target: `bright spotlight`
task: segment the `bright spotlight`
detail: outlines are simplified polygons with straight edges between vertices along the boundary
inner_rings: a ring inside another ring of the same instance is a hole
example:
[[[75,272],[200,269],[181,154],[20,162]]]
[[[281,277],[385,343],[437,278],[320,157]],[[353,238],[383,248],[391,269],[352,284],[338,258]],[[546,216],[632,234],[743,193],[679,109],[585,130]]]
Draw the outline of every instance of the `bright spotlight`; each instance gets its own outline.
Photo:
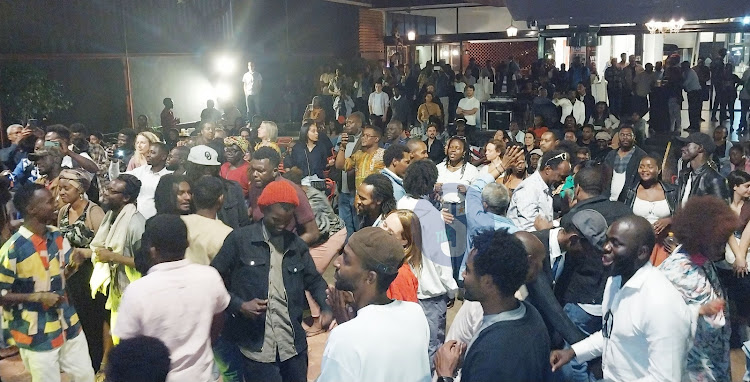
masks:
[[[228,83],[222,82],[216,85],[214,89],[214,93],[218,100],[219,99],[223,100],[230,99],[232,96],[232,89],[231,87]]]
[[[454,56],[458,56],[459,54],[459,53],[458,49],[453,49],[451,53]]]
[[[750,24],[750,16],[746,16],[742,18],[742,22],[745,26],[746,25]]]
[[[410,41],[414,41],[416,37],[416,33],[413,31],[409,31],[407,34],[407,39]]]
[[[219,73],[223,75],[231,75],[235,73],[236,69],[236,62],[231,57],[227,56],[221,56],[216,58],[215,63],[215,70]]]
[[[518,29],[515,27],[511,25],[506,30],[507,36],[510,37],[516,37],[518,32]]]

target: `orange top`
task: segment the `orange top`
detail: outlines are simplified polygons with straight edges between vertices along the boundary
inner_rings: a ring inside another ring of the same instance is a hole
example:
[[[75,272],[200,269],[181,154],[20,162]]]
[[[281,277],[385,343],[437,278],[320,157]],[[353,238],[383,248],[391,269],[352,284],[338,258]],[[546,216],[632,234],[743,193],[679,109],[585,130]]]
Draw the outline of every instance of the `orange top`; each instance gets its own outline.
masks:
[[[541,127],[535,127],[531,126],[533,127],[528,128],[527,132],[530,132],[534,134],[536,138],[540,139],[543,134],[549,130],[548,128],[543,126]]]
[[[398,274],[387,290],[387,297],[392,299],[404,301],[418,302],[417,294],[418,286],[418,280],[407,263],[404,263],[399,269]]]

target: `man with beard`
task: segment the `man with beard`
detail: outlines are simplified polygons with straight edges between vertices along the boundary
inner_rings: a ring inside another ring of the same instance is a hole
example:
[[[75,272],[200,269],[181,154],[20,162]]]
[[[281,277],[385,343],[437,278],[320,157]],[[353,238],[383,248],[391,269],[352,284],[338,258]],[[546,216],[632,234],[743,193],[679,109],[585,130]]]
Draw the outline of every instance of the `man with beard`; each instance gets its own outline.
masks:
[[[117,178],[110,181],[104,192],[102,200],[102,208],[107,211],[95,236],[87,249],[80,248],[75,250],[75,258],[77,263],[82,262],[82,257],[91,258],[94,268],[90,281],[92,293],[100,292],[108,297],[107,306],[111,311],[110,327],[114,328],[116,324],[117,313],[122,295],[129,284],[141,276],[135,268],[135,255],[140,249],[146,220],[137,210],[135,203],[140,192],[141,182],[135,176],[128,174],[122,174]]]
[[[438,381],[452,381],[461,355],[466,353],[463,363],[461,381],[551,381],[552,375],[548,362],[550,342],[545,325],[540,315],[532,305],[518,300],[515,296],[516,291],[524,284],[530,266],[527,252],[520,239],[502,230],[489,234],[474,237],[474,248],[470,253],[464,275],[465,300],[480,302],[484,313],[481,325],[469,344],[460,343],[454,340],[446,342],[439,350],[435,358]]]
[[[307,340],[301,324],[305,301],[305,289],[309,292],[321,308],[321,326],[327,329],[332,319],[332,313],[326,301],[326,283],[318,272],[305,242],[298,236],[287,229],[300,202],[295,189],[289,183],[282,181],[273,181],[266,186],[256,202],[263,213],[261,220],[250,225],[236,229],[227,237],[221,249],[211,264],[223,277],[231,298],[227,311],[230,315],[222,337],[241,351],[245,380],[249,382],[258,381],[307,381]]]
[[[691,196],[699,196],[712,195],[726,201],[729,199],[730,193],[725,180],[708,162],[715,149],[715,144],[712,138],[707,134],[698,132],[694,132],[685,138],[677,138],[685,144],[681,150],[681,158],[683,162],[689,163],[689,167],[681,172],[678,178],[678,201],[680,205],[684,205]]]
[[[89,355],[87,342],[74,308],[66,298],[65,283],[71,252],[71,245],[58,230],[46,223],[57,218],[54,196],[40,184],[26,184],[14,196],[13,203],[24,218],[24,223],[0,250],[0,303],[4,308],[5,329],[12,335],[8,339],[10,345],[16,345],[25,366],[34,381],[61,381],[61,371],[66,372],[74,381],[94,381],[94,372]]]
[[[132,129],[127,128],[121,130],[118,134],[117,143],[109,149],[112,152],[108,152],[109,157],[115,159],[119,160],[119,170],[122,174],[127,170],[127,166],[135,152],[134,146],[136,138],[136,132]]]
[[[177,146],[172,149],[167,157],[166,164],[167,170],[173,171],[173,174],[178,175],[186,175],[186,164],[190,149],[185,146]]]
[[[632,125],[621,125],[618,135],[619,141],[619,148],[608,153],[603,162],[612,169],[610,188],[610,200],[614,201],[623,200],[628,191],[634,188],[640,180],[637,172],[641,159],[647,155],[645,151],[635,145],[635,134]]]
[[[396,238],[381,228],[366,227],[351,236],[341,255],[334,262],[336,284],[328,289],[328,301],[332,305],[339,325],[332,330],[325,347],[321,364],[321,374],[317,381],[326,382],[351,381],[390,381],[402,380],[426,382],[430,380],[430,366],[426,350],[429,342],[429,326],[422,310],[417,303],[389,299],[386,295],[389,286],[397,276],[404,259],[403,249]],[[350,296],[354,296],[351,304],[346,303]]]
[[[388,123],[386,127],[384,139],[382,142],[382,146],[385,150],[392,145],[396,144],[405,145],[408,140],[404,127],[405,125],[400,121],[394,119]]]
[[[513,193],[507,215],[519,230],[535,231],[535,220],[540,217],[552,222],[554,216],[552,190],[566,179],[571,170],[570,159],[565,151],[557,150],[550,150],[541,156],[539,170],[521,182]]]
[[[611,265],[611,275],[607,281],[602,309],[605,313],[602,329],[568,349],[552,351],[550,361],[554,372],[574,358],[583,362],[602,357],[603,380],[616,381],[655,380],[680,381],[684,370],[684,363],[687,353],[691,322],[691,313],[679,294],[662,272],[652,266],[649,260],[656,240],[651,224],[644,218],[633,215],[617,220],[608,230],[602,260],[605,266]]]
[[[369,226],[378,227],[387,214],[396,209],[396,201],[394,197],[393,187],[389,178],[381,174],[372,174],[361,183],[357,189],[356,207],[359,221],[361,226],[357,228],[371,227]]]
[[[310,246],[318,240],[320,234],[312,208],[306,195],[300,187],[280,175],[278,170],[281,156],[271,147],[261,147],[253,153],[253,158],[250,163],[249,174],[251,185],[248,200],[253,221],[260,221],[264,216],[263,211],[259,203],[260,197],[265,188],[275,182],[287,183],[295,192],[299,201],[293,210],[293,217],[286,226],[287,231],[298,233],[301,239]]]
[[[62,169],[61,164],[63,156],[60,150],[54,146],[47,149],[36,150],[32,153],[29,153],[28,157],[37,167],[40,177],[34,182],[42,185],[51,192],[55,200],[57,209],[61,208],[64,204],[59,197],[59,175]]]
[[[147,156],[147,165],[136,168],[126,173],[132,175],[139,179],[141,183],[141,189],[137,201],[137,206],[138,210],[146,220],[157,214],[154,202],[154,195],[157,187],[162,176],[173,172],[165,168],[168,150],[164,143],[159,142],[155,142],[150,144],[149,152]]]

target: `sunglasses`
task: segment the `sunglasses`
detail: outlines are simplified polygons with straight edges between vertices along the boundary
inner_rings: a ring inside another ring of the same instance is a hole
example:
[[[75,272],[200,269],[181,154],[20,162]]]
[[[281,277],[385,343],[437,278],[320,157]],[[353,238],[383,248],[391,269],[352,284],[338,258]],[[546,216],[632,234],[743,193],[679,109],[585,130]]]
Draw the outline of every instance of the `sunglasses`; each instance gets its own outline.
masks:
[[[565,152],[564,152],[550,158],[544,163],[543,167],[547,167],[551,161],[558,159],[560,159],[563,161],[567,161],[568,159],[568,154]]]

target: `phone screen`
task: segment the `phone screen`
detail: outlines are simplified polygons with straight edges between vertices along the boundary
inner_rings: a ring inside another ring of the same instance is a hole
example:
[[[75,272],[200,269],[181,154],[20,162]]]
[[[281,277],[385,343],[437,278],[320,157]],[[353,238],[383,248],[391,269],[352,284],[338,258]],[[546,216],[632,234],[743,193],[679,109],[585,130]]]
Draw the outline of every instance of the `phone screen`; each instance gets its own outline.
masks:
[[[47,147],[60,147],[60,142],[56,141],[45,141],[44,146]]]

